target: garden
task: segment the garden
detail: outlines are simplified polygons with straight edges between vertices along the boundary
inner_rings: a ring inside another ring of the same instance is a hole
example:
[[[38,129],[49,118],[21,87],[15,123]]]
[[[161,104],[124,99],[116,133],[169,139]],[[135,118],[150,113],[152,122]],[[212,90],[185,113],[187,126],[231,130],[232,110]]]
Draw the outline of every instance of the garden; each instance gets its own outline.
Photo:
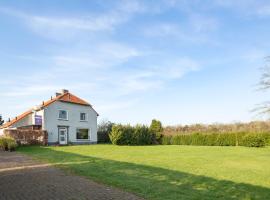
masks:
[[[270,174],[270,147],[259,148],[255,148],[236,146],[202,146],[180,145],[156,145],[134,146],[123,146],[107,144],[99,144],[97,145],[65,146],[61,147],[45,147],[31,146],[18,148],[18,152],[31,156],[39,160],[50,163],[70,173],[85,177],[100,183],[116,187],[135,194],[143,198],[156,200],[191,199],[246,199],[259,199],[264,200],[270,198],[270,184],[269,180]]]
[[[71,146],[55,146],[21,145],[17,147],[16,141],[10,137],[0,137],[0,146],[3,150],[10,151],[16,149],[20,153],[28,155],[43,162],[49,163],[70,173],[88,178],[103,184],[116,187],[135,194],[146,199],[160,200],[167,199],[258,199],[270,199],[270,166],[270,136],[268,123],[256,123],[235,125],[214,125],[210,126],[198,125],[171,127],[163,127],[160,121],[154,119],[150,126],[142,125],[128,125],[105,123],[99,125],[99,142],[104,144]]]

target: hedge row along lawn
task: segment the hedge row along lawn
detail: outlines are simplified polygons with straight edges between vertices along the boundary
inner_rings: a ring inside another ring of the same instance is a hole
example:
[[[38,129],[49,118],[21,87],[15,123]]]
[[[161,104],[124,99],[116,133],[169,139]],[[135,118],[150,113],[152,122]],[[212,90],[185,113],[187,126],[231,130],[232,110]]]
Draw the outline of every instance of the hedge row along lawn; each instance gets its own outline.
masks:
[[[103,145],[90,145],[86,146],[44,147],[20,147],[17,151],[56,165],[75,174],[84,176],[96,181],[121,188],[125,190],[136,194],[147,199],[167,200],[172,199],[260,199],[265,200],[270,198],[270,147],[260,148],[236,147],[222,147],[165,145],[151,146],[125,146]]]

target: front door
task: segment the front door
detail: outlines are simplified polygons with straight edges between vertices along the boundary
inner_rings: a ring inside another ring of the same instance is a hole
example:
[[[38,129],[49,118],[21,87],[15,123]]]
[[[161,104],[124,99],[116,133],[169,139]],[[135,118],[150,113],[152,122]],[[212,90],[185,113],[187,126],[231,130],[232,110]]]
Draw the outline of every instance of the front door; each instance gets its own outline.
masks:
[[[59,128],[59,144],[62,145],[66,145],[67,143],[67,128]]]

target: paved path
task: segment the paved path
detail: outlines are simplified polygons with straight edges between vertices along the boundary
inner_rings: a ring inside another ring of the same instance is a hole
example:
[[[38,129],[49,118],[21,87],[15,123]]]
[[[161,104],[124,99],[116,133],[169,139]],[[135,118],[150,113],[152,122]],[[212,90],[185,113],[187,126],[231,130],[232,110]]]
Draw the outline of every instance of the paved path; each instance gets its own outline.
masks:
[[[60,170],[48,165],[37,162],[26,156],[13,152],[4,152],[0,151],[0,200],[58,200],[62,199],[69,200],[85,200],[87,199],[96,200],[114,199],[135,200],[141,199],[132,194],[127,193],[120,190],[102,185],[89,180],[85,178],[68,174]]]

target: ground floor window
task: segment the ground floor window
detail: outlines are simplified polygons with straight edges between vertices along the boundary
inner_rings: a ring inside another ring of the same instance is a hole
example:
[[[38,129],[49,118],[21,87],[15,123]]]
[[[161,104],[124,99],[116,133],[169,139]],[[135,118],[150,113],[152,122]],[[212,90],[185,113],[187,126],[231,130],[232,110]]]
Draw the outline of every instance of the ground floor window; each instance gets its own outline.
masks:
[[[77,129],[76,139],[79,140],[85,140],[90,139],[89,130],[90,129]]]

